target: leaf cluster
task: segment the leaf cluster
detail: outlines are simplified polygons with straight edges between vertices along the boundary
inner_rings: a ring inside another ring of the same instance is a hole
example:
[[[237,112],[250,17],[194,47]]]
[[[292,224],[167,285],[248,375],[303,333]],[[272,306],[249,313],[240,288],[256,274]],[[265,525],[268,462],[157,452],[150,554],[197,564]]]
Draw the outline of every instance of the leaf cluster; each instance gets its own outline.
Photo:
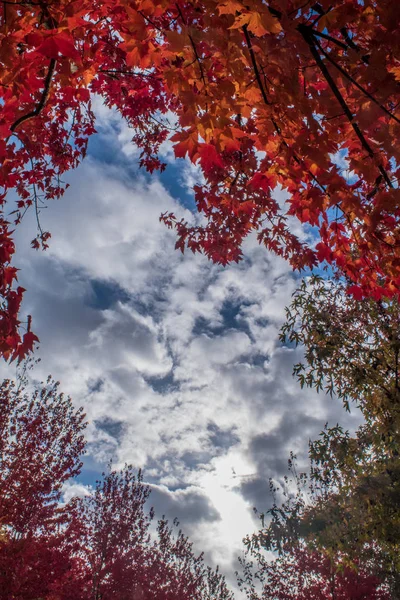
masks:
[[[318,2],[253,0],[251,6],[241,1],[98,0],[21,2],[12,0],[0,4],[0,106],[0,204],[4,207],[0,219],[0,296],[5,300],[0,315],[0,350],[5,358],[23,358],[32,348],[34,340],[28,323],[26,340],[22,338],[19,311],[23,290],[15,287],[16,269],[11,263],[13,256],[13,228],[20,223],[27,210],[35,210],[38,232],[31,245],[46,248],[50,235],[41,224],[41,211],[52,199],[61,197],[67,187],[62,177],[85,157],[88,140],[95,131],[95,118],[90,105],[92,95],[99,95],[107,106],[115,108],[131,128],[133,141],[141,150],[140,164],[150,172],[166,168],[159,155],[160,145],[168,139],[177,158],[189,158],[203,173],[204,183],[193,188],[197,207],[204,219],[192,225],[170,213],[160,218],[177,232],[177,248],[202,252],[215,262],[224,264],[241,259],[243,240],[253,231],[266,248],[289,261],[294,270],[329,263],[347,276],[354,297],[390,298],[399,291],[400,269],[398,168],[400,120],[398,97],[400,32],[398,0],[322,0]],[[287,217],[293,217],[315,229],[319,237],[315,247],[293,234]],[[275,191],[282,188],[289,198],[285,205],[276,201]],[[10,207],[10,190],[17,192],[16,206]]]

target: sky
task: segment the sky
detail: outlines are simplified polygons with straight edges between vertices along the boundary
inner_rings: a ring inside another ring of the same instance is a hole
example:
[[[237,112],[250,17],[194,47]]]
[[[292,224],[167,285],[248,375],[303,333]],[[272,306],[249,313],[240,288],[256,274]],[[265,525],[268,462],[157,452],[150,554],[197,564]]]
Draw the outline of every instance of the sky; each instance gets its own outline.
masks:
[[[19,283],[27,289],[22,312],[33,316],[33,331],[41,338],[33,378],[44,381],[50,372],[77,406],[83,406],[88,418],[88,450],[80,477],[65,488],[65,499],[88,491],[110,460],[116,469],[128,463],[144,470],[144,478],[153,488],[150,500],[158,516],[177,517],[182,528],[214,567],[217,563],[233,585],[238,556],[243,553],[242,538],[260,527],[252,507],[265,511],[272,503],[267,480],[283,481],[290,451],[298,453],[300,469],[307,465],[308,439],[315,439],[327,421],[331,426],[339,422],[352,430],[359,424],[358,414],[347,415],[338,400],[301,388],[292,376],[293,365],[301,360],[302,350],[282,346],[277,337],[298,278],[283,260],[269,253],[252,238],[245,243],[243,261],[225,268],[212,264],[203,256],[175,251],[175,234],[158,221],[161,213],[167,211],[194,220],[191,186],[200,178],[197,169],[184,160],[175,161],[168,142],[161,148],[168,167],[164,174],[148,176],[138,168],[138,151],[130,141],[132,133],[114,113],[97,103],[97,135],[91,140],[88,155],[79,168],[64,179],[71,184],[61,201],[52,201],[41,215],[42,229],[51,231],[50,249],[43,253],[32,250],[29,242],[36,234],[34,217],[28,214],[16,233]]]

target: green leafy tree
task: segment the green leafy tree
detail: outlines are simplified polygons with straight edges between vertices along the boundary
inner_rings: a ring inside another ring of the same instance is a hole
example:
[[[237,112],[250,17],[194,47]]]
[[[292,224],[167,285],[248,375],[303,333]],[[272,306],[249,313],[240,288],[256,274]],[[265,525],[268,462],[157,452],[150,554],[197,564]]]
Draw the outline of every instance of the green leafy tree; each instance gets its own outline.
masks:
[[[342,499],[330,480],[316,477],[316,465],[312,464],[311,475],[296,472],[296,458],[292,453],[289,463],[290,476],[285,476],[283,486],[278,486],[270,479],[270,487],[273,498],[272,507],[259,515],[262,525],[258,532],[245,538],[244,542],[251,561],[245,559],[241,560],[243,573],[239,578],[239,583],[246,593],[248,600],[281,599],[290,600],[330,598],[334,599],[383,598],[397,599],[397,570],[393,568],[393,554],[388,556],[385,547],[372,538],[352,540],[348,533],[349,521],[355,517],[351,512],[346,516],[340,503]],[[267,552],[277,554],[274,559],[268,558]],[[327,435],[332,435],[329,429]]]
[[[318,543],[335,551],[345,551],[352,557],[359,556],[361,552],[374,557],[384,576],[390,578],[397,598],[400,593],[400,391],[399,379],[400,335],[400,307],[397,299],[376,301],[370,299],[356,300],[346,293],[344,285],[335,279],[329,281],[314,276],[309,282],[305,281],[294,295],[293,301],[287,312],[287,321],[282,330],[281,341],[305,345],[304,363],[295,364],[294,371],[301,384],[324,391],[341,399],[348,411],[352,403],[360,409],[365,421],[352,436],[338,426],[326,428],[310,447],[312,485],[319,492],[312,507],[303,512],[303,525],[308,522]]]

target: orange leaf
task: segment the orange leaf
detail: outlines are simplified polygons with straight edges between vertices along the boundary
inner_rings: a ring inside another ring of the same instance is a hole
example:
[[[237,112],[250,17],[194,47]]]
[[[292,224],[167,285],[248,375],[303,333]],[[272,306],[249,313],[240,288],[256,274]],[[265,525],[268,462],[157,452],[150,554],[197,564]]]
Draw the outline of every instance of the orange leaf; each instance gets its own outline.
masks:
[[[220,15],[223,14],[229,14],[236,15],[236,12],[240,12],[244,8],[243,4],[240,3],[235,0],[228,0],[226,1],[220,5],[218,5],[218,10]]]

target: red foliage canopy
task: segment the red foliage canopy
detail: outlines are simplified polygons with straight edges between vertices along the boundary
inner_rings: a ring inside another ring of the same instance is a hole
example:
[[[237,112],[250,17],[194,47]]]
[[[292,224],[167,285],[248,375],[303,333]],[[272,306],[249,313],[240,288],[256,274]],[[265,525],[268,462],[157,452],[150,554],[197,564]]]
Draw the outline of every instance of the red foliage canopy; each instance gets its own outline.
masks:
[[[58,507],[63,484],[69,479],[78,474],[82,465],[80,459],[85,443],[82,433],[85,426],[83,411],[74,409],[71,400],[58,393],[58,384],[49,379],[46,385],[32,394],[25,394],[20,382],[18,386],[11,381],[4,381],[0,387],[0,599],[30,600],[41,597],[62,581],[70,568],[68,555],[60,549],[60,539],[59,530],[61,513]]]
[[[28,395],[11,382],[5,381],[0,387],[0,574],[0,600],[101,600],[185,600],[233,600],[222,574],[205,566],[202,555],[194,555],[190,541],[180,532],[174,532],[165,519],[159,520],[155,535],[149,536],[154,512],[145,505],[151,490],[143,483],[140,471],[138,477],[128,465],[119,473],[114,471],[104,476],[90,496],[75,499],[64,505],[59,503],[63,484],[78,474],[82,465],[80,459],[85,444],[82,432],[85,426],[82,410],[74,410],[70,399],[58,393],[58,386],[49,380],[41,390]]]
[[[80,588],[82,600],[99,599],[106,600],[132,598],[139,600],[234,600],[220,573],[205,566],[202,555],[196,556],[188,539],[180,531],[176,534],[164,518],[159,521],[156,534],[151,537],[149,531],[153,518],[153,511],[146,508],[145,504],[150,494],[150,488],[143,483],[141,473],[136,476],[132,467],[127,466],[120,472],[112,471],[99,481],[93,494],[73,501],[68,510],[69,526],[65,535],[72,548],[71,555],[79,569],[74,582]],[[64,587],[64,592],[60,591],[60,599],[69,600],[71,591]]]
[[[304,545],[286,551],[275,560],[267,561],[259,554],[257,575],[255,578],[251,563],[242,562],[244,569],[244,577],[239,580],[240,587],[245,591],[248,600],[267,600],[272,598],[278,600],[390,600],[391,596],[387,587],[372,573],[368,565],[360,565],[357,571],[340,563],[340,556],[336,562],[319,552],[309,550]],[[257,580],[262,583],[261,596],[257,590]]]
[[[80,460],[85,444],[82,432],[85,427],[83,409],[76,411],[70,399],[58,393],[58,384],[49,379],[46,386],[30,395],[26,394],[12,382],[5,380],[0,387],[0,524],[12,528],[18,537],[28,536],[40,527],[49,527],[54,514],[54,509],[61,496],[61,490],[64,482],[78,474],[82,465]]]
[[[399,26],[400,6],[397,0],[321,0],[315,3],[302,0],[253,0],[249,4],[236,0],[101,0],[62,0],[30,2],[7,1],[0,5],[0,92],[2,108],[0,119],[0,145],[3,215],[0,224],[0,293],[4,299],[0,317],[0,350],[6,358],[21,358],[33,345],[35,338],[20,339],[18,312],[23,290],[12,288],[17,272],[10,262],[14,251],[10,219],[18,223],[30,205],[39,213],[41,204],[64,193],[61,176],[84,156],[88,137],[95,132],[89,97],[98,93],[109,106],[115,106],[133,129],[133,141],[142,148],[141,163],[150,171],[163,167],[156,153],[160,145],[170,134],[166,113],[173,113],[176,124],[171,139],[176,157],[188,157],[201,168],[206,182],[194,189],[198,210],[206,216],[206,225],[191,227],[167,213],[163,221],[177,229],[178,247],[201,251],[222,264],[240,259],[242,240],[253,230],[266,247],[289,260],[295,269],[329,262],[351,281],[353,294],[378,298],[397,294],[400,288],[400,219],[398,179],[400,116],[398,105],[400,31]],[[315,248],[296,238],[288,226],[288,214],[313,227],[320,238]],[[49,235],[38,223],[38,234],[33,247],[46,246]],[[290,196],[283,207],[273,195],[278,185]],[[9,190],[17,190],[15,213],[9,204]]]

